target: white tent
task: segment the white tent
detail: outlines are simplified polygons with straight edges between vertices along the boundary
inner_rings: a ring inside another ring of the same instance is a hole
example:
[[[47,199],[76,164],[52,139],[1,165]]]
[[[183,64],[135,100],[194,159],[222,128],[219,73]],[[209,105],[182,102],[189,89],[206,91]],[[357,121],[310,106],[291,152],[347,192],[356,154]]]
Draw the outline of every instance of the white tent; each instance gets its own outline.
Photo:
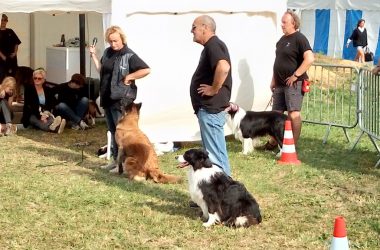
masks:
[[[190,79],[197,65],[202,48],[199,44],[194,43],[190,31],[191,25],[195,17],[202,14],[209,14],[214,18],[217,24],[217,34],[228,46],[232,61],[233,83],[232,97],[231,101],[238,102],[245,110],[262,110],[266,109],[271,97],[269,86],[271,80],[273,63],[275,55],[275,43],[282,34],[280,27],[280,19],[286,8],[286,0],[269,0],[265,1],[253,0],[224,1],[208,0],[141,0],[137,1],[125,0],[86,0],[55,1],[43,0],[12,0],[0,4],[0,9],[4,12],[24,12],[28,13],[36,11],[52,12],[91,11],[103,13],[105,27],[111,24],[120,25],[126,32],[129,46],[146,61],[152,70],[151,74],[137,82],[139,89],[137,101],[143,101],[140,125],[153,142],[176,141],[192,141],[200,139],[197,121],[192,109],[189,94]],[[52,26],[51,29],[39,30],[40,34],[45,36],[56,29]],[[226,134],[231,133],[226,129]]]
[[[4,12],[12,12],[29,13],[39,11],[53,12],[58,11],[64,12],[73,11],[83,11],[81,12],[94,11],[100,13],[111,13],[111,5],[109,0],[14,0],[10,1],[0,1],[0,10]]]
[[[281,35],[280,22],[281,17],[286,9],[286,2],[277,0],[257,1],[248,0],[228,1],[198,0],[163,0],[159,1],[147,0],[132,1],[128,0],[113,0],[111,23],[119,25],[127,32],[128,45],[148,63],[152,70],[151,74],[138,82],[139,92],[137,101],[142,101],[142,118],[140,125],[153,141],[191,141],[200,139],[199,131],[196,117],[193,113],[189,95],[190,80],[199,60],[200,54],[203,47],[193,42],[190,28],[195,17],[202,14],[209,14],[215,19],[217,26],[216,33],[228,46],[232,62],[233,83],[232,100],[247,110],[264,110],[269,102],[271,95],[269,88],[272,75],[272,69],[275,52],[275,44]]]
[[[351,34],[352,30],[356,27],[357,21],[362,18],[365,19],[368,36],[368,46],[375,55],[375,64],[380,56],[380,0],[369,0],[365,1],[359,0],[288,0],[288,7],[299,11],[301,18],[301,30],[308,38],[314,51],[329,55],[338,58],[353,59],[355,55],[355,49],[351,46],[347,49],[345,46],[347,39]]]
[[[67,38],[79,37],[79,13],[86,13],[86,40],[91,41],[93,37],[103,37],[103,20],[108,18],[111,12],[111,2],[104,0],[13,0],[11,1],[0,1],[0,11],[7,14],[9,18],[7,27],[14,29],[22,42],[19,48],[18,59],[19,65],[26,66],[30,66],[34,68],[41,67],[46,68],[46,48],[58,43],[63,32]]]

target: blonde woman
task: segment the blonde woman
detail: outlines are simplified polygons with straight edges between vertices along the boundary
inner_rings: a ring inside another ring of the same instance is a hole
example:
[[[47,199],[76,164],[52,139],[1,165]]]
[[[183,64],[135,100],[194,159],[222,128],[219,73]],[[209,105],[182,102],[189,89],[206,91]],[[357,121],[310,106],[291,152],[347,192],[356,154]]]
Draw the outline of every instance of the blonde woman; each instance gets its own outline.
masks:
[[[15,92],[16,85],[16,81],[15,78],[11,77],[5,77],[0,86],[0,113],[1,117],[5,124],[1,124],[0,127],[0,136],[5,135],[11,135],[16,133],[17,131],[17,126],[11,123],[11,111],[10,107],[12,103],[12,97]]]
[[[108,129],[111,133],[113,161],[109,164],[101,167],[104,169],[111,170],[116,168],[116,162],[118,151],[118,147],[115,138],[116,125],[122,113],[121,107],[127,103],[133,102],[133,100],[128,98],[121,89],[122,89],[124,85],[131,85],[132,88],[136,88],[135,80],[143,78],[150,73],[150,68],[138,55],[127,46],[126,36],[122,29],[118,26],[110,26],[105,33],[105,40],[110,45],[104,52],[100,60],[97,56],[95,47],[91,46],[89,50],[91,57],[94,62],[96,68],[100,73],[100,104],[104,109]]]
[[[45,82],[46,76],[46,72],[42,69],[38,69],[33,72],[33,84],[25,86],[24,97],[24,104],[22,122],[24,127],[31,125],[36,128],[49,132],[62,133],[67,122],[59,116],[55,117],[51,114],[54,107],[55,102],[55,98],[52,89],[46,86]]]

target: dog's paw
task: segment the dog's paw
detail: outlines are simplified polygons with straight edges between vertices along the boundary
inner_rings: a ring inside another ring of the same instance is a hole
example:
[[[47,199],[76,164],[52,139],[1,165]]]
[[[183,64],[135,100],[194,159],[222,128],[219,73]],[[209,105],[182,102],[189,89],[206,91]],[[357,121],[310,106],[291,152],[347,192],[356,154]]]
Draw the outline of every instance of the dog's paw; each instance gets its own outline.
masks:
[[[208,221],[208,217],[203,216],[202,212],[199,217],[200,217],[202,222],[206,223]]]
[[[209,228],[214,225],[214,224],[215,223],[208,221],[202,224],[205,228]]]
[[[137,175],[133,177],[133,180],[139,182],[145,181],[146,179],[146,177],[141,176],[137,176]]]

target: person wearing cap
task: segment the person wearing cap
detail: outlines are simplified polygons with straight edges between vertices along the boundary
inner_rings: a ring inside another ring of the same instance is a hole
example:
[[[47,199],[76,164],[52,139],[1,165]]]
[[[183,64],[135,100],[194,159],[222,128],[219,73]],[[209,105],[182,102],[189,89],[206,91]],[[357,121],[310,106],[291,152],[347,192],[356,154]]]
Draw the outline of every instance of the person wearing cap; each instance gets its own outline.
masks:
[[[72,75],[71,80],[68,82],[60,84],[54,87],[54,92],[57,97],[58,103],[55,107],[55,113],[61,116],[67,120],[67,122],[71,123],[72,129],[77,130],[81,129],[84,130],[90,127],[83,120],[88,110],[89,100],[86,94],[85,79],[83,75],[77,73]]]
[[[8,18],[6,14],[2,14],[1,20],[0,31],[0,82],[7,76],[14,76],[18,66],[17,61],[17,57],[18,47],[21,42],[15,32],[11,29],[6,27],[8,22]]]

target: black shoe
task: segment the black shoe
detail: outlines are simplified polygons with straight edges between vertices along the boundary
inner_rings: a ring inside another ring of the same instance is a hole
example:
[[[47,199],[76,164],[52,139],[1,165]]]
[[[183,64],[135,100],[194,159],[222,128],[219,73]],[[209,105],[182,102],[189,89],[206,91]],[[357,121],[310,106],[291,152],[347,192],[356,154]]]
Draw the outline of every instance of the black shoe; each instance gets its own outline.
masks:
[[[192,208],[198,208],[199,207],[195,202],[191,201],[189,203],[189,207]]]

